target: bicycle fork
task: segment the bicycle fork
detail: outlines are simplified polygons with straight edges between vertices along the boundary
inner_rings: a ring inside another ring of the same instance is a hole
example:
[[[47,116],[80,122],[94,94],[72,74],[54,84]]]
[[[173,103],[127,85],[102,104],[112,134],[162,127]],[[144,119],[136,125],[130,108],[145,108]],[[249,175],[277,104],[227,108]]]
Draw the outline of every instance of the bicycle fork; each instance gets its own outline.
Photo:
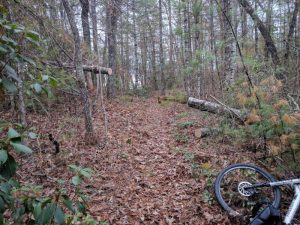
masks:
[[[289,225],[290,225],[300,205],[300,185],[296,185],[294,186],[295,190],[295,193],[294,198],[289,208],[285,218],[284,220],[284,224]]]

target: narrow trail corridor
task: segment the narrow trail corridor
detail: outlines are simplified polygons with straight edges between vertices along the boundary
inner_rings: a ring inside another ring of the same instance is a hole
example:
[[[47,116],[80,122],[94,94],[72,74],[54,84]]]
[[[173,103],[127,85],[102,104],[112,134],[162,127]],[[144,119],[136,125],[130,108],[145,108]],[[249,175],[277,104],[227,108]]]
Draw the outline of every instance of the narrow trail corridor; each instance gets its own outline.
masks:
[[[211,187],[207,187],[207,177],[195,173],[200,173],[196,167],[202,163],[209,164],[216,160],[216,151],[205,152],[205,149],[200,149],[202,143],[192,141],[193,134],[179,134],[175,131],[181,117],[189,117],[186,112],[188,108],[184,105],[170,103],[166,106],[158,104],[155,97],[144,101],[137,100],[127,103],[125,108],[122,104],[109,105],[109,118],[111,126],[108,130],[112,130],[116,133],[110,133],[110,142],[106,149],[105,156],[100,152],[101,157],[98,164],[95,164],[93,170],[98,171],[93,186],[99,190],[92,198],[93,206],[91,210],[95,216],[100,215],[101,219],[107,220],[114,224],[222,224],[224,218],[218,208],[212,204]],[[176,135],[186,136],[189,140],[182,144],[177,143]],[[201,119],[198,112],[191,120],[199,124]],[[191,118],[183,118],[186,120]],[[192,150],[197,152],[189,152]]]

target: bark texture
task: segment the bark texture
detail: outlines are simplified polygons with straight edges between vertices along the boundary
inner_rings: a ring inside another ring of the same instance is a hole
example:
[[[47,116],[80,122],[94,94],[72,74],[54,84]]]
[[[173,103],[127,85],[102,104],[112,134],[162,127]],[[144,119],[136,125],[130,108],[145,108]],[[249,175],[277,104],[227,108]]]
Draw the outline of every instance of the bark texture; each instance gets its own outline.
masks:
[[[225,47],[224,52],[224,85],[227,86],[233,84],[234,80],[233,55],[234,57],[234,41],[231,27],[232,21],[232,15],[231,17],[232,11],[232,2],[229,0],[223,0],[222,3],[223,3],[222,7],[223,13],[224,11],[223,16],[224,32],[223,30]]]
[[[107,24],[107,35],[108,55],[108,63],[109,67],[114,71],[115,74],[116,68],[116,53],[117,43],[116,39],[117,29],[117,23],[119,11],[119,7],[121,2],[121,0],[113,0],[108,2],[106,6]],[[115,92],[114,73],[113,76],[109,76],[108,78],[107,85],[107,97],[110,98],[114,98],[115,96]]]
[[[85,125],[86,133],[86,138],[88,139],[93,137],[93,126],[91,112],[90,102],[88,93],[87,88],[85,84],[85,79],[83,70],[82,55],[80,48],[80,38],[77,26],[76,25],[74,13],[71,9],[68,0],[62,0],[71,28],[73,34],[75,46],[74,62],[76,70],[76,75],[78,80],[80,91],[84,106]]]
[[[93,38],[93,46],[94,52],[97,56],[98,54],[98,36],[97,19],[96,4],[96,0],[91,0],[90,8],[91,14],[90,12],[92,24]]]
[[[299,9],[300,2],[299,0],[295,0],[294,10],[293,12],[292,19],[291,19],[289,27],[289,31],[286,42],[286,48],[285,59],[287,60],[289,59],[290,51],[290,47],[293,37],[294,32],[295,30],[297,18],[298,13]]]
[[[83,32],[84,41],[88,47],[89,50],[91,50],[91,38],[90,33],[89,16],[89,0],[80,0],[81,5],[82,9],[81,12],[81,16]]]

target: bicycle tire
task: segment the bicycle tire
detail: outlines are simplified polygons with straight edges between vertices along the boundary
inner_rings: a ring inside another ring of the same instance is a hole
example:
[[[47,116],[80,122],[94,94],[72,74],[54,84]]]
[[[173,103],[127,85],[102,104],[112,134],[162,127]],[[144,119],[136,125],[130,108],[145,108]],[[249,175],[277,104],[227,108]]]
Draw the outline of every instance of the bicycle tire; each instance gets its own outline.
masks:
[[[272,175],[257,166],[250,164],[238,163],[240,164],[234,164],[227,167],[220,172],[217,177],[214,186],[214,190],[217,202],[218,202],[220,206],[232,216],[244,216],[244,214],[231,207],[229,203],[225,201],[222,195],[222,183],[226,176],[234,171],[241,170],[248,170],[253,171],[264,178],[265,179],[270,182],[272,182],[276,181]],[[281,199],[281,195],[280,188],[278,187],[267,187],[268,189],[272,189],[273,191],[273,197],[272,204],[275,208],[279,208]],[[236,186],[236,190],[238,194],[239,193],[241,198],[246,196],[242,196],[238,191]],[[245,201],[247,201],[247,198],[245,198]]]

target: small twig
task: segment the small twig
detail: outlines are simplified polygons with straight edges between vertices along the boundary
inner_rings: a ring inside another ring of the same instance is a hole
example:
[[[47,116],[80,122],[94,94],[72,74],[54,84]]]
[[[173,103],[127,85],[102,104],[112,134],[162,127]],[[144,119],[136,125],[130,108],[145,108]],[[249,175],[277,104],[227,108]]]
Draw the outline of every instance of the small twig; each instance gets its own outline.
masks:
[[[46,108],[44,106],[42,102],[35,96],[33,96],[33,100],[37,101],[40,105],[43,110],[47,115],[47,117],[50,117],[50,115]]]

